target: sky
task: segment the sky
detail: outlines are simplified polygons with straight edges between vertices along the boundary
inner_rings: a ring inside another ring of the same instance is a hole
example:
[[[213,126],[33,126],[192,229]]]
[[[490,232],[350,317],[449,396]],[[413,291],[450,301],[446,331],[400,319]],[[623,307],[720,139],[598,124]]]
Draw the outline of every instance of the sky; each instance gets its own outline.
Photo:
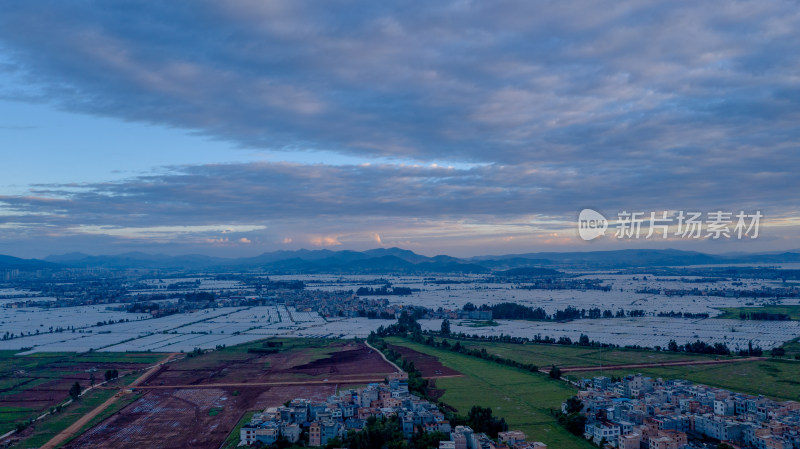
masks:
[[[424,254],[470,255],[635,248],[675,248],[713,253],[779,251],[800,248],[800,52],[800,10],[794,1],[439,1],[179,1],[165,2],[68,0],[29,2],[19,0],[0,3],[0,254],[35,257],[72,252],[107,254],[137,251],[177,254],[197,253],[233,257],[296,248],[363,249],[398,246]],[[685,238],[674,225],[664,238],[616,238],[622,211],[649,214],[666,212],[673,225],[680,211],[762,214],[758,238]],[[577,216],[588,207],[611,219],[610,233],[588,242],[578,237]]]

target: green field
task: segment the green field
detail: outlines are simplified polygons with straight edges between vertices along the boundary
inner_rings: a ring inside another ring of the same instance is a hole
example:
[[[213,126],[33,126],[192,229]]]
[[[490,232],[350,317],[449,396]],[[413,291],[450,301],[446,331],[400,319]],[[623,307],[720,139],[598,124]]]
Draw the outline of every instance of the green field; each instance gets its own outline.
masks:
[[[601,365],[641,363],[653,363],[682,360],[709,360],[731,358],[721,356],[622,349],[592,348],[559,345],[519,344],[473,341],[461,341],[461,344],[471,349],[485,348],[489,353],[525,363],[532,363],[545,368],[553,364],[561,367],[582,366],[598,366],[598,370],[572,373],[566,376],[573,379],[588,378],[600,375],[620,377],[629,374],[641,373],[655,377],[687,379],[696,382],[756,395],[760,394],[778,399],[800,400],[800,362],[791,360],[768,360],[760,362],[747,362],[717,365],[641,368],[630,370],[602,370]],[[800,353],[800,343],[794,341],[784,346],[788,352],[794,350]]]
[[[795,339],[785,343],[782,347],[786,351],[786,355],[790,357],[796,357],[794,358],[800,357],[800,339]]]
[[[800,305],[766,305],[768,306],[748,307],[743,307],[719,308],[724,313],[714,318],[727,319],[740,319],[740,313],[759,312],[777,314],[784,314],[789,315],[792,320],[800,320]]]
[[[445,378],[436,380],[436,387],[445,390],[442,401],[458,409],[460,414],[465,414],[474,405],[491,407],[495,415],[506,419],[510,429],[521,430],[527,434],[529,440],[545,442],[550,447],[565,449],[586,449],[594,447],[583,439],[569,434],[550,413],[551,409],[560,410],[561,402],[574,395],[576,391],[565,383],[552,380],[543,375],[534,374],[472,357],[426,346],[398,338],[386,338],[387,343],[404,346],[436,357],[445,365],[462,373],[464,377]]]
[[[561,345],[531,344],[517,344],[509,343],[462,340],[458,340],[462,346],[472,349],[484,349],[491,354],[526,363],[531,363],[541,367],[546,367],[554,364],[561,367],[594,366],[642,363],[652,363],[687,360],[712,360],[725,357],[707,355],[664,352],[617,348],[597,348]],[[450,339],[451,344],[456,341]]]
[[[568,373],[568,377],[575,379],[592,377],[601,375],[610,376],[623,376],[629,374],[641,373],[653,377],[659,377],[667,379],[685,379],[695,382],[728,389],[733,391],[757,395],[762,395],[781,400],[800,400],[800,362],[789,360],[778,360],[770,360],[719,365],[668,367],[647,368],[628,371],[619,370],[607,371],[600,370],[596,371],[575,373]]]

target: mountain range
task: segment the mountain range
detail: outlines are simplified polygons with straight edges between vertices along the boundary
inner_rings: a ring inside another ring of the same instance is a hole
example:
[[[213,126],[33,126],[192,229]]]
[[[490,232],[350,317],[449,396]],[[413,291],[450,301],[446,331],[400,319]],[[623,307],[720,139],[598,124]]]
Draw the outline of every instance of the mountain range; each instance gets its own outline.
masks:
[[[91,255],[76,253],[48,256],[44,260],[19,258],[0,255],[0,269],[36,270],[65,268],[148,269],[256,269],[276,273],[328,273],[339,274],[356,273],[365,274],[396,273],[480,273],[526,267],[575,268],[617,268],[751,263],[766,264],[800,262],[800,250],[776,253],[712,255],[693,251],[632,249],[628,250],[577,252],[549,252],[457,258],[445,255],[429,257],[399,248],[380,248],[364,251],[306,250],[268,252],[254,257],[236,258],[225,258],[194,254],[175,256],[134,252],[115,255]]]

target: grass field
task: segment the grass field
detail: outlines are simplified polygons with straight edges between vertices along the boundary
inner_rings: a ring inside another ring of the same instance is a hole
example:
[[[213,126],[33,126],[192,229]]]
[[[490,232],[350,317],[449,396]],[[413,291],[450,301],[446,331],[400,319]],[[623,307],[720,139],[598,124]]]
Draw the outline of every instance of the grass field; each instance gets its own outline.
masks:
[[[729,389],[733,391],[757,395],[763,395],[781,400],[800,400],[800,362],[788,360],[768,360],[761,361],[719,365],[668,367],[637,369],[629,372],[620,370],[581,372],[566,376],[574,379],[594,377],[599,375],[614,376],[622,376],[629,374],[641,373],[653,377],[661,377],[667,379],[685,379],[704,384]]]
[[[786,355],[790,357],[795,357],[800,356],[800,337],[799,339],[795,339],[788,342],[781,347],[786,351]]]
[[[553,364],[561,367],[598,365],[598,370],[575,373],[566,376],[573,379],[587,378],[602,375],[619,377],[629,374],[642,373],[655,377],[687,379],[696,382],[756,395],[760,394],[778,399],[800,400],[800,362],[788,360],[770,360],[759,362],[747,362],[718,365],[643,368],[631,370],[603,370],[601,365],[641,363],[652,363],[682,360],[712,360],[725,357],[705,355],[621,349],[586,348],[558,345],[521,345],[505,343],[470,341],[460,343],[472,349],[484,348],[490,353],[526,363],[533,363],[544,368]],[[788,352],[794,350],[800,353],[800,343],[792,342],[784,346]]]
[[[586,449],[594,447],[581,438],[569,434],[550,413],[551,409],[559,410],[562,401],[574,395],[576,391],[563,382],[554,381],[542,375],[531,373],[475,358],[414,343],[398,338],[386,338],[387,343],[409,347],[417,351],[437,357],[441,363],[464,374],[462,377],[436,379],[436,387],[446,391],[440,400],[458,409],[459,413],[464,414],[474,405],[491,407],[495,415],[506,419],[511,429],[521,430],[527,434],[530,440],[545,442],[550,447],[565,449]]]
[[[719,356],[651,351],[617,348],[590,348],[574,346],[533,344],[522,345],[509,343],[474,341],[460,341],[461,345],[471,349],[485,349],[491,354],[526,363],[531,363],[541,367],[546,367],[554,364],[561,367],[592,366],[643,363],[652,363],[687,360],[713,360]]]
[[[720,308],[723,314],[714,318],[727,319],[740,319],[740,313],[745,312],[745,313],[756,312],[779,314],[784,314],[789,315],[792,320],[800,320],[800,305],[767,305],[769,306]]]

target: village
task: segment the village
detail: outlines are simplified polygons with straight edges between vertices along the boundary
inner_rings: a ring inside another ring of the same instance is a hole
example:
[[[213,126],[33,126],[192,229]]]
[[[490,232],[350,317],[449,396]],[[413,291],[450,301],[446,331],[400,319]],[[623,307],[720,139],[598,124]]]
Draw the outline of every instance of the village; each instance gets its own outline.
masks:
[[[450,439],[439,441],[439,449],[548,449],[542,442],[527,442],[523,433],[519,431],[499,432],[496,440],[483,433],[476,433],[468,426],[461,425],[452,427],[445,415],[436,405],[410,393],[405,375],[401,373],[389,377],[387,383],[380,384],[374,383],[358,389],[345,389],[321,403],[299,398],[289,401],[281,407],[272,407],[254,415],[249,423],[240,429],[240,446],[260,445],[272,445],[282,439],[289,443],[298,443],[304,431],[308,433],[308,446],[325,446],[334,441],[340,442],[349,431],[362,431],[371,418],[394,418],[398,420],[405,438],[409,439],[416,434],[437,432]]]
[[[584,437],[603,447],[614,447],[620,449],[675,449],[717,447],[770,449],[792,449],[800,447],[800,402],[791,401],[779,402],[760,396],[753,396],[698,384],[683,380],[671,380],[655,379],[638,374],[625,377],[616,381],[604,376],[581,380],[582,391],[577,394],[580,404],[573,400],[562,403],[562,413],[578,413],[586,417]],[[721,446],[704,446],[710,441]]]

